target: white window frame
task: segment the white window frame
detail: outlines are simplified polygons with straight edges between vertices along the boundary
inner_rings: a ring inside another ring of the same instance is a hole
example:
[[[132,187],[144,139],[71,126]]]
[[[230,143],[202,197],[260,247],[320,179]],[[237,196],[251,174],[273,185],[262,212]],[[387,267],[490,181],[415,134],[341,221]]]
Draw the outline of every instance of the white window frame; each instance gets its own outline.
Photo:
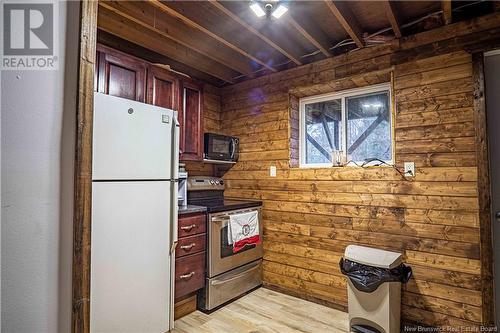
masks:
[[[305,105],[308,104],[337,99],[341,99],[342,133],[342,139],[341,148],[347,161],[347,125],[346,98],[351,97],[380,92],[388,92],[389,104],[390,120],[391,160],[383,161],[388,164],[393,165],[394,155],[394,131],[392,91],[390,83],[384,83],[360,88],[353,89],[301,98],[299,102],[299,168],[321,168],[332,167],[332,163],[306,163],[305,159],[306,143],[305,116]],[[344,166],[355,166],[354,162]],[[377,162],[366,164],[371,165],[377,164]],[[358,163],[363,161],[354,161]]]

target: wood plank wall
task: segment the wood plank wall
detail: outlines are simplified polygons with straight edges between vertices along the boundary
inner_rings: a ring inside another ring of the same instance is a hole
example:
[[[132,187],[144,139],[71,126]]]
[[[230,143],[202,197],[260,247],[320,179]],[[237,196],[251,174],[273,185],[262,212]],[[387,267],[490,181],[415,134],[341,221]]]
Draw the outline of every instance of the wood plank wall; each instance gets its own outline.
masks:
[[[344,56],[342,61],[327,61],[249,81],[222,89],[221,132],[240,137],[240,161],[223,175],[227,185],[226,196],[263,200],[264,246],[264,284],[284,292],[342,308],[347,306],[346,280],[339,271],[338,262],[347,244],[357,244],[404,252],[406,262],[413,267],[414,277],[404,288],[402,312],[403,320],[431,325],[475,325],[482,321],[481,296],[481,277],[475,137],[473,119],[473,88],[471,55],[464,51],[455,51],[394,65],[391,46],[372,51],[375,56],[363,51]],[[332,91],[339,87],[347,88],[375,83],[363,79],[383,69],[393,75],[395,103],[395,153],[398,167],[405,161],[414,161],[418,170],[414,181],[404,181],[396,171],[387,167],[361,168],[350,167],[317,169],[301,169],[289,166],[294,147],[290,145],[290,137],[296,129],[290,107],[290,92],[303,95],[308,87]],[[277,178],[268,177],[271,164],[277,166]]]
[[[209,84],[205,84],[203,88],[203,99],[204,103],[203,122],[204,132],[220,133],[221,132],[220,105],[220,93],[218,88]],[[200,162],[186,162],[186,168],[189,176],[199,176],[203,175],[208,176],[213,176],[215,172],[213,164],[208,164]]]

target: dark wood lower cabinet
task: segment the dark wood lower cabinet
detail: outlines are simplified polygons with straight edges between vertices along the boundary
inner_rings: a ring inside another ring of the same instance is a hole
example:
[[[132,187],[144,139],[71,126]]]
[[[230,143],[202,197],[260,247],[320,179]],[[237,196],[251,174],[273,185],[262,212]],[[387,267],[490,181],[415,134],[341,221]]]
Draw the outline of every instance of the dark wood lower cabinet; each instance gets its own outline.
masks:
[[[179,241],[183,241],[185,236],[186,237],[201,234],[205,234],[206,230],[206,215],[195,214],[193,215],[184,215],[178,219],[178,235]]]
[[[179,215],[178,228],[178,232],[179,238],[176,250],[175,269],[175,317],[176,319],[196,310],[196,296],[198,291],[204,287],[206,276],[206,255],[207,251],[206,246],[206,214],[194,213],[194,214]]]
[[[193,255],[186,256],[176,259],[175,286],[175,298],[179,298],[204,287],[205,275],[205,258],[206,252],[201,252]]]
[[[206,251],[206,234],[205,233],[197,235],[191,236],[179,239],[176,251],[176,258],[180,258],[184,256],[191,255],[199,252]]]

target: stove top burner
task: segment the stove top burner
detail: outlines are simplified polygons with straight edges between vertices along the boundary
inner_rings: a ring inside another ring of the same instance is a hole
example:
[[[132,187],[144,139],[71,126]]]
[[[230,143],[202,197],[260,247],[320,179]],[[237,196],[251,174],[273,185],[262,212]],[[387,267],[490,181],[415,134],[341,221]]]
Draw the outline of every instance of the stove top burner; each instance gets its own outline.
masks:
[[[210,213],[226,211],[241,209],[261,206],[263,201],[259,201],[237,200],[232,199],[204,200],[200,199],[198,200],[189,200],[189,204],[207,207],[207,211]]]

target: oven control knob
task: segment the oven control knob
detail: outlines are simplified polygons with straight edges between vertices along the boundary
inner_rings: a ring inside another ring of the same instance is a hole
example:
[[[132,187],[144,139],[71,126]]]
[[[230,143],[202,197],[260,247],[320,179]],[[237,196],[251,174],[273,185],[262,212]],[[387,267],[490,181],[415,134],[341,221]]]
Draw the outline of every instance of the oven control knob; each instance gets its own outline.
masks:
[[[215,185],[219,185],[219,181],[217,180],[215,180]]]
[[[220,180],[219,184],[222,185],[224,184],[223,180]]]
[[[210,180],[210,184],[213,185],[215,184],[214,180]]]

